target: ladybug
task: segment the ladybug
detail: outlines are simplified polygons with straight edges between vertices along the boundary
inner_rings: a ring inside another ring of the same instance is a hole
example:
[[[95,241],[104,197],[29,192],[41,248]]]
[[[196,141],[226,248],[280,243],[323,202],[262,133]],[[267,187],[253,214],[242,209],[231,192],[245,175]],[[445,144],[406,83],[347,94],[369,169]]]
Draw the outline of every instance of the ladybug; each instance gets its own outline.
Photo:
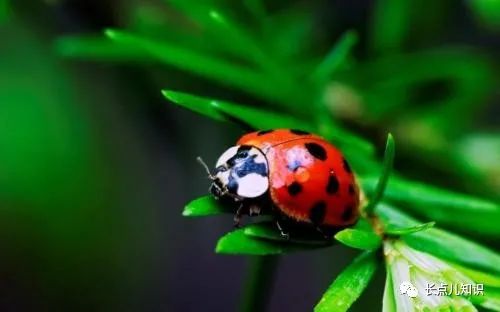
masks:
[[[312,225],[322,233],[321,229],[330,228],[341,228],[354,224],[359,217],[359,190],[350,166],[339,150],[321,137],[302,130],[288,129],[277,129],[252,132],[242,136],[235,145],[226,150],[217,160],[215,169],[211,172],[202,160],[197,158],[205,167],[212,182],[210,191],[216,199],[227,199],[231,202],[240,204],[235,216],[235,225],[238,226],[243,213],[258,214],[269,206],[277,216],[286,218],[296,223]],[[278,219],[278,226],[283,235],[287,236],[280,224]]]

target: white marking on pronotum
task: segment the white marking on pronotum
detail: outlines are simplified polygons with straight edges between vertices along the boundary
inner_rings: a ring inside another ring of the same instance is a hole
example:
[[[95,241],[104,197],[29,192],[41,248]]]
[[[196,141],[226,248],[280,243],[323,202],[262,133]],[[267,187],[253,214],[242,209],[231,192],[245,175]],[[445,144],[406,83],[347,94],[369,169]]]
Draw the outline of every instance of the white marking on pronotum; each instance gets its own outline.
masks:
[[[221,155],[217,161],[216,166],[216,168],[220,166],[225,166],[228,160],[233,157],[237,153],[239,146],[233,146],[228,149]]]
[[[241,177],[237,178],[238,183],[238,187],[237,194],[242,197],[249,198],[254,198],[259,196],[265,193],[269,186],[269,182],[267,177],[256,173],[251,173]]]

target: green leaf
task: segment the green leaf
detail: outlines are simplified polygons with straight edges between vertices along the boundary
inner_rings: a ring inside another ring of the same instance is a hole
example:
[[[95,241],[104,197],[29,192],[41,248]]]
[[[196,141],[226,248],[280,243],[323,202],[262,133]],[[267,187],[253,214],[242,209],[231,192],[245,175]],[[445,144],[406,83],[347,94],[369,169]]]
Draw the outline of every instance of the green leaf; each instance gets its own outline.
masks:
[[[474,242],[454,234],[436,228],[432,228],[427,230],[406,235],[402,237],[407,244],[414,248],[434,255],[440,258],[489,272],[494,272],[500,275],[500,269],[497,264],[500,263],[500,255],[489,249]],[[385,203],[382,203],[377,206],[376,212],[383,222],[389,224],[394,224],[401,227],[408,227],[418,225],[418,221],[408,216],[402,212]]]
[[[461,272],[473,280],[477,283],[481,283],[488,286],[492,287],[496,287],[500,288],[500,275],[488,273],[483,271],[475,270],[469,267],[462,266],[455,263],[454,263],[450,265],[457,269],[456,270]]]
[[[262,223],[252,224],[245,227],[243,232],[247,235],[258,238],[271,240],[287,244],[287,243],[306,244],[325,247],[331,245],[333,241],[325,239],[320,233],[306,233],[296,232],[290,233],[290,237],[287,239],[282,235],[274,222],[264,222]]]
[[[435,222],[427,222],[429,223],[425,223],[409,227],[399,227],[388,224],[384,231],[386,234],[393,235],[405,235],[414,233],[427,230],[435,225]]]
[[[500,220],[500,205],[489,201],[458,193],[453,192],[416,182],[395,177],[392,177],[385,191],[384,199],[394,203],[408,211],[413,213],[426,219],[435,221],[444,226],[457,229],[462,231],[466,230],[470,232],[491,235],[496,237],[500,236],[500,228],[497,220]],[[376,178],[363,178],[361,182],[365,191],[369,196],[375,193]]]
[[[308,123],[282,113],[277,113],[258,109],[218,100],[213,100],[185,93],[166,90],[163,90],[162,93],[166,98],[175,103],[199,113],[220,121],[228,121],[246,125],[251,128],[256,129],[289,128],[293,128],[302,129],[308,131],[313,131],[312,126]]]
[[[218,47],[223,49],[244,60],[248,60],[261,67],[278,76],[283,73],[270,58],[268,53],[262,49],[263,44],[256,39],[250,28],[247,29],[238,24],[236,20],[232,19],[224,12],[212,5],[208,5],[203,3],[196,3],[180,0],[171,0],[170,4],[181,10],[204,28],[206,35]],[[253,2],[254,8],[259,3]]]
[[[54,47],[57,53],[65,57],[79,58],[96,60],[111,61],[150,61],[154,59],[142,49],[131,46],[118,45],[101,36],[63,36],[56,39],[54,43]]]
[[[283,72],[286,69],[279,68],[275,62],[271,60],[269,53],[262,50],[262,43],[258,42],[254,36],[241,27],[234,21],[229,20],[227,16],[223,16],[221,12],[214,10],[210,10],[209,15],[214,24],[218,26],[218,28],[224,32],[224,36],[219,33],[214,36],[213,37],[226,44],[239,52],[238,55],[244,58],[250,58],[255,64],[260,66],[264,70],[278,77],[284,75],[282,79],[288,80],[287,74]]]
[[[10,14],[10,7],[9,0],[0,0],[0,23],[1,23],[7,20]]]
[[[377,261],[375,252],[366,251],[356,258],[335,280],[327,290],[319,302],[314,308],[314,312],[340,312],[347,311],[352,304],[358,299],[372,278],[377,268]]]
[[[470,301],[475,305],[479,305],[487,309],[492,311],[496,311],[500,312],[500,289],[498,288],[486,287],[484,289],[484,295],[482,296],[472,296],[470,297]]]
[[[220,214],[227,213],[231,213],[231,211],[226,208],[211,195],[206,195],[208,196],[203,196],[189,202],[185,207],[182,213],[183,216],[190,217],[201,217]]]
[[[331,122],[323,126],[319,127],[318,131],[320,135],[331,141],[339,143],[339,148],[343,149],[344,148],[351,149],[357,153],[360,153],[363,158],[365,158],[374,155],[375,149],[372,143],[361,137],[354,134],[338,125],[334,124]]]
[[[140,49],[159,62],[191,72],[207,78],[213,79],[223,84],[239,88],[247,92],[269,100],[293,103],[298,99],[293,97],[293,93],[288,87],[284,87],[278,80],[270,80],[269,75],[250,69],[247,67],[231,63],[218,58],[198,53],[190,49],[171,43],[160,42],[138,35],[119,30],[107,29],[105,32],[106,36],[118,44],[135,49]]]
[[[247,9],[254,17],[257,20],[261,23],[263,23],[267,15],[267,11],[262,0],[244,0],[243,3]]]
[[[483,26],[485,26],[491,30],[499,32],[500,28],[500,2],[496,0],[471,0],[466,2],[466,3],[474,14],[477,21]]]
[[[309,250],[318,246],[316,246],[277,242],[265,239],[259,239],[246,234],[244,229],[239,229],[228,233],[219,240],[216,247],[216,252],[222,254],[228,254],[239,255],[243,254],[248,255],[275,255],[304,250]]]
[[[339,40],[328,53],[322,61],[316,68],[313,72],[311,76],[312,80],[323,82],[331,78],[332,74],[337,70],[338,70],[340,66],[344,64],[351,50],[356,43],[358,39],[357,35],[355,31],[350,30],[343,34]]]
[[[410,27],[410,16],[413,9],[412,5],[413,1],[383,0],[378,0],[375,7],[372,28],[372,47],[374,51],[379,53],[388,52],[394,52],[399,50],[407,34]]]
[[[363,217],[361,217],[353,227],[354,229],[368,231],[373,231],[373,228],[369,220]]]
[[[374,209],[383,197],[391,171],[392,171],[395,151],[395,146],[393,136],[389,132],[386,143],[386,147],[384,155],[383,169],[381,174],[378,180],[376,188],[370,199],[369,204],[365,207],[365,211],[368,215],[372,214]]]
[[[386,270],[386,279],[384,289],[383,297],[382,312],[397,312],[397,309],[395,301],[395,296],[392,278],[391,270],[388,268]]]
[[[365,250],[371,250],[376,249],[380,247],[382,242],[381,238],[372,231],[367,231],[356,229],[345,229],[334,235],[335,239],[347,246],[354,248]]]
[[[372,62],[365,62],[356,67],[341,73],[338,78],[360,92],[365,104],[363,108],[366,116],[387,126],[387,122],[396,123],[395,127],[405,130],[400,135],[406,134],[404,144],[415,144],[415,138],[418,138],[421,148],[428,148],[436,143],[437,137],[431,135],[417,127],[408,129],[412,124],[405,118],[390,119],[393,114],[404,112],[417,112],[413,110],[404,108],[411,105],[419,106],[418,114],[419,120],[428,119],[433,122],[429,125],[438,129],[454,129],[463,133],[464,124],[475,115],[470,113],[478,110],[488,102],[483,99],[494,90],[494,71],[488,58],[474,50],[457,47],[450,47],[441,49],[426,50],[416,53],[388,55],[376,59]],[[444,97],[409,101],[407,95],[417,88],[428,85],[429,81],[442,81],[447,83],[452,91]]]

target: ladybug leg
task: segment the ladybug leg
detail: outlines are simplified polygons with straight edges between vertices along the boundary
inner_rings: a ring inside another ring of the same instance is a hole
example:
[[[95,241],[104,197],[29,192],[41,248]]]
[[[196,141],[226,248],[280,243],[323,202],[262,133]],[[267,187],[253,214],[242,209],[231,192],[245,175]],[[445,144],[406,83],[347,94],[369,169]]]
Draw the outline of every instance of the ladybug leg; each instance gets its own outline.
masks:
[[[316,226],[316,231],[323,236],[324,239],[328,240],[332,237],[328,235],[320,226]]]
[[[233,219],[234,221],[234,226],[235,228],[239,228],[241,225],[241,220],[244,213],[247,208],[244,203],[240,203],[240,204],[235,214]]]
[[[277,218],[276,223],[277,227],[280,232],[280,233],[283,238],[287,240],[290,239],[290,235],[288,231],[286,231],[280,222],[279,218],[278,220]]]
[[[252,216],[256,216],[260,215],[261,211],[261,207],[259,205],[255,204],[254,204],[249,207],[249,215]]]

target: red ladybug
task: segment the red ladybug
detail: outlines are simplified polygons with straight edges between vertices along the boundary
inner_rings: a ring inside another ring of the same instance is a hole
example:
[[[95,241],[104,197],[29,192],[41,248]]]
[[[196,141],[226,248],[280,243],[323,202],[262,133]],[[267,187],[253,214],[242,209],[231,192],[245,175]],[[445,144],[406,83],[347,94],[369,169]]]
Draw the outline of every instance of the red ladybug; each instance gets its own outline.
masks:
[[[208,175],[213,181],[210,190],[217,199],[225,198],[240,204],[234,220],[238,224],[243,212],[259,213],[264,203],[271,203],[275,211],[296,222],[312,224],[319,229],[323,227],[344,227],[355,223],[359,215],[359,190],[350,167],[341,152],[321,137],[301,130],[287,129],[278,129],[253,132],[242,136],[235,145],[226,150],[220,157],[213,172]]]

